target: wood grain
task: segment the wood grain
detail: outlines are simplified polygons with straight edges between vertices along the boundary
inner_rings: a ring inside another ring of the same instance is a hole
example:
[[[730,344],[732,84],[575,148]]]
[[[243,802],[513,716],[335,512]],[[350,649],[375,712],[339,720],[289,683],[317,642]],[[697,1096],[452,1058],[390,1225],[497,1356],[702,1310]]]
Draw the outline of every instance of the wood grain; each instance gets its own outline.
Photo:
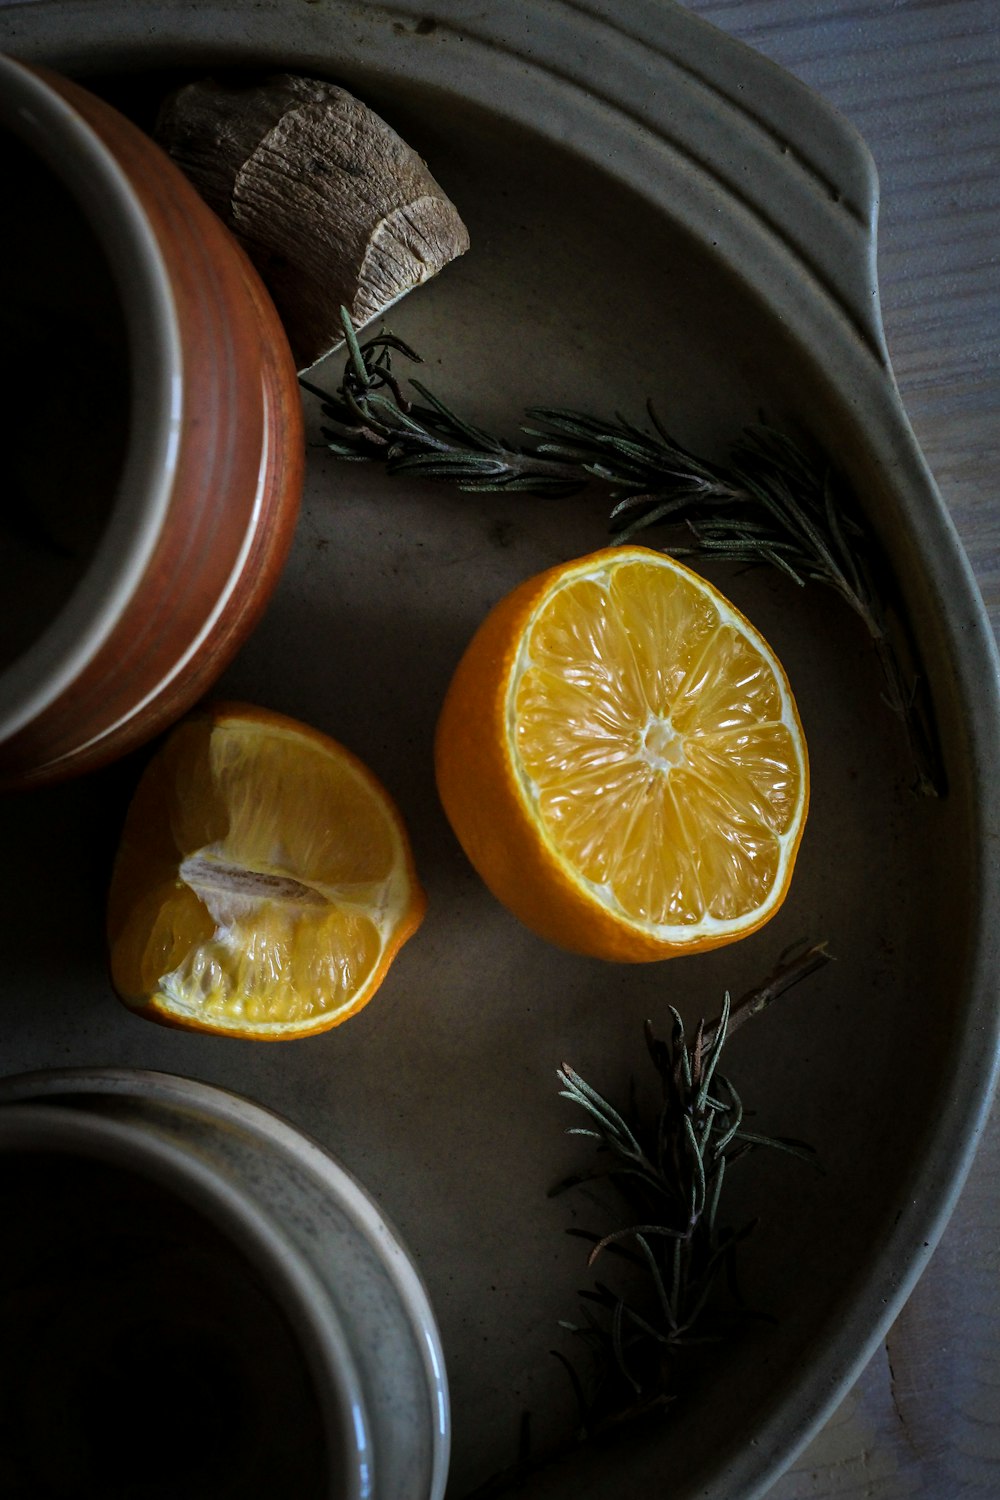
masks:
[[[894,370],[910,420],[963,540],[995,628],[1000,627],[1000,498],[996,492],[1000,446],[1000,27],[995,0],[689,0],[689,8],[782,64],[827,98],[861,131],[874,155],[881,181],[879,268],[882,311]],[[993,1500],[1000,1495],[1000,1193],[1000,1112],[995,1107],[953,1218],[926,1272],[885,1342],[833,1419],[769,1493],[769,1500],[898,1500]]]

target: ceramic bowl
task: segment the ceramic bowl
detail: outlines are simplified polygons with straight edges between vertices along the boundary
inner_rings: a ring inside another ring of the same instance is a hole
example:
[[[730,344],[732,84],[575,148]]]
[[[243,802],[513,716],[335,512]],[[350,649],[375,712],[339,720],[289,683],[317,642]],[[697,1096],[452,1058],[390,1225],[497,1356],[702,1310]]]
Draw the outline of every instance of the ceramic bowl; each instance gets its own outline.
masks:
[[[127,1070],[68,1070],[21,1076],[0,1082],[0,1186],[9,1205],[23,1191],[32,1210],[18,1217],[24,1233],[6,1233],[0,1251],[9,1289],[18,1276],[32,1278],[26,1302],[47,1308],[36,1329],[4,1310],[7,1380],[20,1331],[35,1378],[61,1392],[62,1431],[88,1430],[84,1388],[97,1370],[111,1384],[128,1380],[131,1341],[140,1335],[148,1347],[133,1377],[149,1389],[146,1407],[164,1395],[177,1411],[129,1418],[155,1431],[175,1418],[181,1432],[173,1439],[178,1493],[211,1496],[213,1463],[240,1495],[270,1494],[267,1465],[304,1500],[441,1500],[450,1452],[448,1394],[438,1333],[425,1291],[405,1249],[370,1197],[326,1152],[278,1117],[227,1091],[164,1074]],[[218,1414],[232,1404],[231,1437],[222,1432],[216,1451],[188,1451],[184,1425],[199,1422],[199,1392]],[[179,1394],[169,1395],[170,1366],[187,1369]],[[100,1433],[82,1445],[100,1463]],[[70,1249],[56,1260],[61,1233]]]
[[[21,391],[11,424],[13,477],[2,519],[7,598],[0,644],[0,783],[22,785],[62,777],[110,760],[156,733],[202,695],[250,631],[272,589],[288,548],[300,497],[303,461],[300,404],[291,355],[273,306],[234,240],[155,144],[111,107],[65,78],[0,57],[0,139],[12,207],[5,235],[10,279],[0,333]]]

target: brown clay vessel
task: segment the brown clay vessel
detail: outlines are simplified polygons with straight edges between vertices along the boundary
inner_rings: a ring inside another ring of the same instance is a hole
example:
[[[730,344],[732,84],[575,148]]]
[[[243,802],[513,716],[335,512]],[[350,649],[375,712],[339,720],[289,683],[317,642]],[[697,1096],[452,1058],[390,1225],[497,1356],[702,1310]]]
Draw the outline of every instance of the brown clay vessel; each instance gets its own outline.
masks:
[[[0,58],[0,131],[24,186],[21,241],[15,263],[30,286],[10,289],[21,316],[13,337],[31,373],[41,353],[54,367],[42,390],[58,389],[61,353],[68,389],[61,393],[77,414],[82,402],[108,429],[87,425],[80,457],[58,413],[22,463],[23,508],[5,569],[14,601],[7,624],[0,624],[0,784],[22,786],[61,778],[110,761],[156,734],[200,697],[224,668],[259,617],[286,557],[297,514],[304,462],[301,410],[294,365],[281,324],[259,279],[235,240],[155,143],[103,100],[58,75]],[[48,610],[45,578],[73,551],[63,537],[85,507],[96,507],[90,548]],[[63,463],[47,494],[33,495],[36,477],[61,453]],[[98,469],[110,493],[93,494]],[[89,352],[73,361],[73,338]]]

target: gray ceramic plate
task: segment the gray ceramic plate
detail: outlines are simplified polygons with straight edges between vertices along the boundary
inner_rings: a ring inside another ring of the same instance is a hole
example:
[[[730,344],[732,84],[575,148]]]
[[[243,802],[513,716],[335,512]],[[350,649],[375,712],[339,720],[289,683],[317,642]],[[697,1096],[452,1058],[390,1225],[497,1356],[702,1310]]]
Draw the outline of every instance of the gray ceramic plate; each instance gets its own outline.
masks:
[[[539,1446],[572,1428],[573,1397],[552,1349],[587,1277],[568,1223],[591,1225],[596,1208],[546,1191],[581,1159],[554,1073],[564,1059],[616,1098],[643,1067],[642,1020],[675,1004],[691,1019],[757,980],[790,941],[827,937],[838,961],[732,1042],[728,1068],[765,1129],[811,1140],[826,1167],[822,1178],[783,1158],[756,1158],[733,1188],[732,1218],[762,1215],[744,1260],[746,1294],[775,1318],[723,1349],[660,1430],[553,1468],[532,1480],[533,1497],[669,1493],[673,1500],[734,1500],[760,1494],[825,1416],[879,1339],[925,1263],[959,1189],[989,1094],[996,1056],[995,953],[998,701],[994,647],[966,565],[899,405],[880,332],[874,273],[874,174],[864,148],[838,118],[786,76],[668,4],[636,1],[620,23],[611,0],[524,0],[491,10],[446,0],[427,22],[421,4],[118,4],[53,0],[0,14],[0,45],[86,77],[112,77],[141,115],[176,70],[265,63],[317,71],[353,87],[424,154],[470,224],[473,251],[394,312],[392,325],[428,356],[427,382],[479,419],[512,428],[523,405],[546,402],[641,415],[647,394],[688,445],[716,452],[757,412],[803,430],[836,455],[887,551],[930,687],[949,787],[942,800],[919,799],[863,633],[830,599],[756,572],[716,575],[777,648],[799,697],[813,762],[813,806],[792,894],[777,920],[749,941],[717,954],[632,971],[577,960],[543,946],[497,908],[460,857],[434,797],[429,748],[440,698],[464,643],[489,604],[529,572],[604,541],[600,502],[463,497],[338,465],[316,446],[294,556],[265,621],[227,676],[224,690],[312,720],[372,763],[402,804],[432,905],[425,927],[400,958],[376,1002],[340,1032],[282,1049],[172,1035],[118,1013],[104,978],[100,915],[110,853],[135,765],[8,806],[4,1069],[95,1063],[161,1068],[233,1087],[286,1114],[332,1148],[383,1204],[418,1257],[441,1327],[453,1394],[455,1497],[513,1459],[525,1410]],[[58,860],[58,899],[38,904]]]

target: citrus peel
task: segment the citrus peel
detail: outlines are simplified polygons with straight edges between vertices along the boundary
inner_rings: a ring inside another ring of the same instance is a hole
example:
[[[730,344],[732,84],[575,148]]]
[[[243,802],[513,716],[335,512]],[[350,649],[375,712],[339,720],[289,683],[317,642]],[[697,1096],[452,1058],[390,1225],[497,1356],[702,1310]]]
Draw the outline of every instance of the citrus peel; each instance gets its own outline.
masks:
[[[788,890],[808,807],[809,777],[804,735],[786,674],[760,633],[709,582],[669,557],[642,547],[617,547],[555,567],[520,585],[494,608],[474,636],[455,672],[438,723],[435,752],[438,787],[445,811],[464,850],[491,891],[531,929],[563,947],[606,959],[641,961],[714,948],[754,932],[776,912]]]
[[[336,741],[283,715],[245,704],[219,704],[193,715],[176,728],[146,768],[130,806],[116,858],[108,900],[108,926],[112,982],[124,1002],[142,1015],[179,1027],[253,1039],[288,1039],[329,1029],[359,1011],[376,992],[399,948],[421,922],[427,902],[417,880],[404,823],[386,791],[363,763]]]

